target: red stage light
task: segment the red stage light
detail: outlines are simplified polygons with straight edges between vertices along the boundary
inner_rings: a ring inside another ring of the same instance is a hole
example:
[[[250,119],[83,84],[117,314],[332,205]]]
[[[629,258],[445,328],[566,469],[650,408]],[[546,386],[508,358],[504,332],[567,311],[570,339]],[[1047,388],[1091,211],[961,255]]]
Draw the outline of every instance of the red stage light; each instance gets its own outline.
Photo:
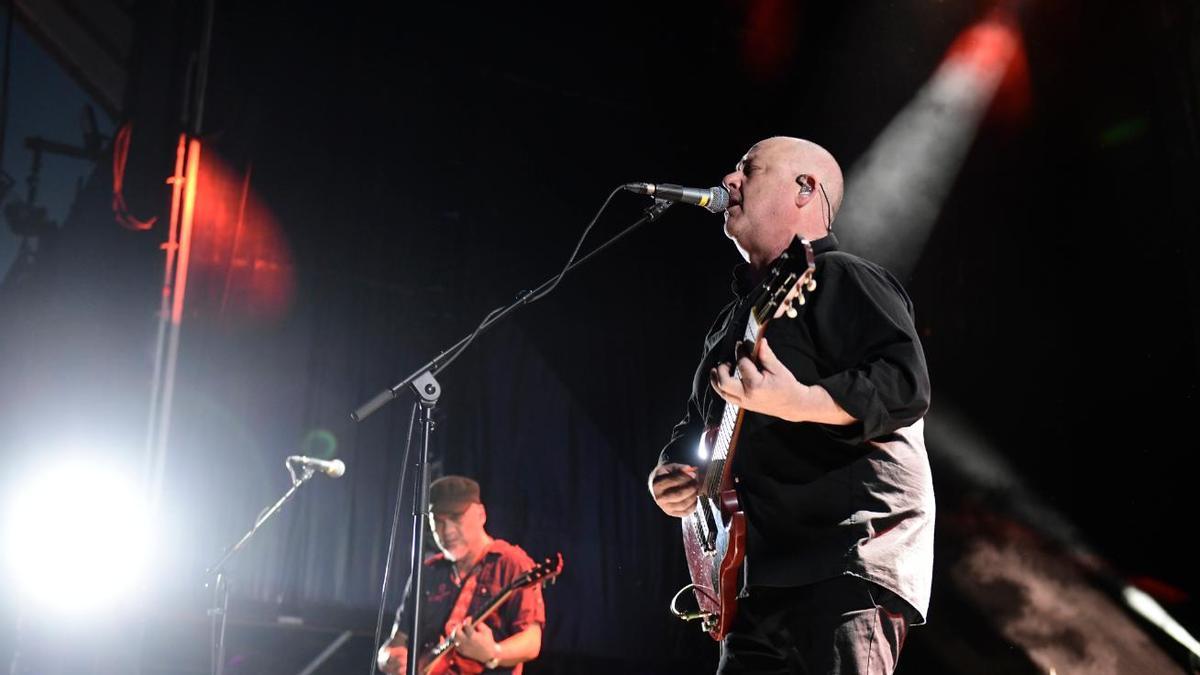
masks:
[[[281,318],[289,309],[294,298],[295,278],[291,253],[279,224],[270,210],[251,188],[252,166],[241,172],[231,168],[207,147],[200,163],[194,202],[185,199],[185,210],[194,205],[194,224],[192,239],[189,313],[221,317],[223,321],[271,321]]]
[[[798,3],[788,0],[753,0],[745,5],[745,17],[741,48],[742,61],[749,75],[759,80],[768,80],[780,76],[788,66],[794,52],[799,27],[800,13]]]
[[[996,11],[986,19],[968,28],[952,44],[948,51],[943,66],[956,65],[974,69],[980,82],[993,82],[999,80],[989,113],[1000,121],[1010,123],[1023,120],[1029,112],[1031,99],[1028,66],[1023,41],[1014,18],[1004,12]]]

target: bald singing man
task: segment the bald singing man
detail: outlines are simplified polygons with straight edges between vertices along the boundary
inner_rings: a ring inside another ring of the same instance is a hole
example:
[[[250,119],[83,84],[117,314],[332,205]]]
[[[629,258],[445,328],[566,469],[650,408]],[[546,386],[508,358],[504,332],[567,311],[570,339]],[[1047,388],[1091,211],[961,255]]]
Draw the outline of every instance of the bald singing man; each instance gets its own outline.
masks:
[[[734,299],[721,311],[706,339],[685,417],[676,427],[648,481],[654,501],[669,516],[686,517],[696,506],[699,440],[705,428],[718,424],[726,401],[746,410],[733,468],[739,499],[748,521],[747,552],[738,610],[732,629],[723,641],[718,673],[893,673],[909,625],[925,622],[932,574],[934,503],[931,475],[923,438],[923,419],[930,401],[930,385],[910,299],[898,281],[882,267],[839,250],[832,228],[843,197],[843,175],[834,157],[817,143],[779,136],[756,143],[722,181],[731,197],[724,230],[747,262],[734,270]],[[816,254],[816,288],[795,318],[780,317],[767,325],[757,361],[740,344],[750,311],[750,292],[797,236],[809,240]]]

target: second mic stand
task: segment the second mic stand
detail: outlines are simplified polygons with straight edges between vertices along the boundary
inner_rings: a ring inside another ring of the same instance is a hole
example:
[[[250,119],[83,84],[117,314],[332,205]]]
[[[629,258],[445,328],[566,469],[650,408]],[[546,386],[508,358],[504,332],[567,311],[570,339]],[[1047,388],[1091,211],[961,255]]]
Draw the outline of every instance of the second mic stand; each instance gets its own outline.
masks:
[[[305,465],[295,466],[289,461],[286,465],[292,480],[292,484],[285,494],[266,511],[259,516],[250,530],[245,533],[239,541],[226,551],[219,561],[207,569],[205,574],[212,577],[213,605],[208,612],[212,622],[212,666],[214,675],[223,675],[225,658],[225,639],[228,613],[229,593],[229,584],[224,572],[224,567],[236,552],[242,549],[263,524],[282,508],[285,503],[291,499],[298,489],[314,475],[315,469]]]

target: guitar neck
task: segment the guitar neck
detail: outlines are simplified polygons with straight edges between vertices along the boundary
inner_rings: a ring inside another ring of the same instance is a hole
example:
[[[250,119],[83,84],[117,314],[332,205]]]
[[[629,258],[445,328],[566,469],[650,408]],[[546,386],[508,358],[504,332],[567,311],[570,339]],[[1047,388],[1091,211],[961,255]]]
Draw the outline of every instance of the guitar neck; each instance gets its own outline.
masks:
[[[742,419],[742,411],[739,405],[726,401],[722,414],[722,418],[710,450],[709,463],[705,475],[704,492],[711,498],[715,498],[727,482],[726,469],[731,461],[736,444],[736,440]],[[744,341],[754,344],[754,353],[757,354],[760,325],[752,315],[748,320],[743,337]],[[740,380],[740,372],[734,367],[733,376]]]
[[[494,597],[484,608],[469,620],[473,624],[486,619],[494,613],[515,591],[515,589],[508,589],[499,595]]]

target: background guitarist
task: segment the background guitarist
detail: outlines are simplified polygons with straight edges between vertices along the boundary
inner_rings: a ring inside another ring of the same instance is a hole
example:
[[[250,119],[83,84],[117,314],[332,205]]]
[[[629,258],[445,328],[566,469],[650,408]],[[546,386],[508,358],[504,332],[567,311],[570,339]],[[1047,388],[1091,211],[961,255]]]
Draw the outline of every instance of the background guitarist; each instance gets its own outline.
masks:
[[[929,380],[909,298],[897,280],[880,266],[840,251],[830,228],[844,194],[842,174],[835,159],[822,147],[802,139],[774,137],[755,144],[722,181],[732,197],[723,228],[748,263],[735,270],[735,298],[718,317],[707,338],[686,416],[676,427],[648,481],[656,503],[670,516],[686,517],[696,506],[699,440],[706,425],[719,421],[726,400],[747,411],[732,464],[737,490],[748,524],[744,585],[731,631],[723,639],[719,673],[892,673],[909,625],[924,622],[932,575],[934,504],[931,476],[923,438],[923,421],[930,399]],[[757,361],[740,343],[751,303],[742,300],[796,235],[811,240],[816,257],[816,287],[795,319],[780,318],[767,325]]]
[[[446,476],[430,483],[430,520],[435,542],[442,553],[428,558],[422,580],[426,591],[423,595],[421,640],[430,645],[482,608],[516,577],[534,566],[530,557],[519,547],[491,536],[485,531],[486,511],[480,499],[480,486],[475,480],[461,476]],[[516,592],[504,605],[477,627],[468,626],[455,632],[455,649],[439,665],[446,664],[448,673],[520,673],[524,663],[537,657],[540,651],[545,615],[541,584],[534,584]],[[381,669],[384,673],[403,673],[407,671],[407,636],[399,628],[406,625],[412,589],[406,589],[405,599],[398,611]]]

